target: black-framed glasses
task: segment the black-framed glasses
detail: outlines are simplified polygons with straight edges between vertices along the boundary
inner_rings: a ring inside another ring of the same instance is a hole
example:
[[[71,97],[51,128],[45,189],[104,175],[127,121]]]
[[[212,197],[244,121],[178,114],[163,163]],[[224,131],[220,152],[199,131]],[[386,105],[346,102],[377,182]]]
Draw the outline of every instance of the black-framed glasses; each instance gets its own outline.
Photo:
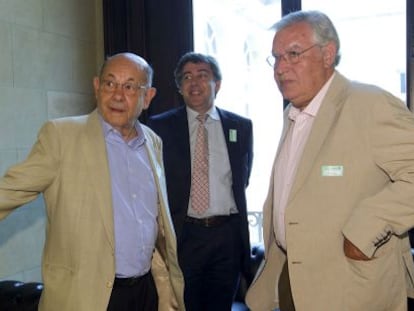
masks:
[[[297,51],[293,50],[284,52],[286,53],[281,54],[268,56],[266,59],[267,63],[272,67],[274,67],[278,65],[282,60],[283,59],[286,63],[291,64],[295,64],[299,63],[300,59],[300,56],[316,46],[319,46],[319,44],[315,44],[301,51]]]
[[[138,90],[143,89],[147,89],[147,86],[132,82],[119,83],[112,80],[102,79],[101,81],[101,85],[103,90],[108,93],[113,93],[120,86],[124,93],[125,94],[129,96],[132,96],[137,94]]]

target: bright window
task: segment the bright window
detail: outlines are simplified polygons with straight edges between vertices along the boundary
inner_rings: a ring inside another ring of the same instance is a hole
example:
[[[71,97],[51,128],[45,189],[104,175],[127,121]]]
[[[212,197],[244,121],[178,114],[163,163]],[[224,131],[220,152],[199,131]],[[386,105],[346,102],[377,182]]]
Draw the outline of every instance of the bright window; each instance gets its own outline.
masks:
[[[380,86],[406,101],[406,0],[347,0],[337,1],[315,0],[302,0],[302,10],[321,10],[331,18],[337,29],[341,43],[342,59],[337,69],[350,79]]]
[[[244,0],[193,0],[195,51],[212,55],[218,60],[223,76],[222,85],[216,100],[216,105],[221,108],[229,110],[252,119],[254,135],[254,158],[252,174],[247,192],[249,211],[260,213],[267,192],[272,165],[280,135],[283,119],[283,102],[273,78],[273,70],[266,62],[266,57],[271,54],[273,33],[269,29],[276,21],[281,14],[281,7],[280,0],[264,0],[260,1]],[[260,239],[259,230],[250,229],[252,243]]]

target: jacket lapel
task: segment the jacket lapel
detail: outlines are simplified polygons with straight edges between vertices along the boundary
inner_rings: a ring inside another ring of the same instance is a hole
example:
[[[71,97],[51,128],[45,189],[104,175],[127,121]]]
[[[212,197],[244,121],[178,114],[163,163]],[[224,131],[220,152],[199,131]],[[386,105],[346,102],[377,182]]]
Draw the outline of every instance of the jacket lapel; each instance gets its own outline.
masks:
[[[298,165],[295,181],[293,185],[289,199],[289,202],[296,195],[305,181],[313,166],[324,142],[330,133],[332,128],[336,123],[341,106],[342,108],[344,94],[349,83],[343,76],[337,72],[322,103],[312,127],[312,129],[305,147],[300,161]]]
[[[88,166],[94,170],[94,171],[90,173],[96,175],[92,182],[94,192],[93,196],[96,201],[94,203],[99,211],[108,240],[112,248],[114,249],[114,231],[111,186],[106,149],[106,146],[97,110],[95,110],[90,115],[87,122],[86,129],[85,141],[82,141],[82,146]]]
[[[230,117],[228,115],[225,111],[223,111],[216,107],[217,110],[220,117],[220,120],[222,124],[223,132],[227,148],[231,169],[233,173],[233,180],[238,172],[237,165],[236,161],[238,161],[240,152],[239,153],[240,148],[239,143],[240,145],[240,140],[237,136],[240,131],[238,122]]]
[[[176,125],[176,132],[172,133],[176,137],[172,140],[176,143],[178,147],[180,159],[177,160],[185,171],[188,171],[189,175],[191,175],[191,157],[190,144],[189,133],[187,112],[185,106],[182,106],[177,112],[175,116],[176,117],[173,121]],[[191,180],[187,181],[191,183]]]
[[[158,202],[158,230],[157,249],[163,258],[166,258],[168,251],[171,251],[171,246],[175,244],[175,233],[172,227],[172,220],[169,212],[167,213],[168,209],[167,194],[167,188],[165,182],[163,167],[161,165],[162,161],[161,146],[157,150],[154,140],[150,131],[148,131],[146,127],[142,125],[141,127],[145,136],[146,140],[145,146],[153,173],[155,183],[157,188]],[[166,239],[170,241],[167,248]],[[174,248],[174,254],[176,251]]]
[[[185,176],[184,180],[176,181],[177,182],[182,183],[187,191],[181,194],[176,194],[179,195],[189,196],[190,192],[191,184],[191,158],[190,143],[187,112],[185,106],[181,106],[175,113],[173,118],[171,118],[171,126],[175,130],[170,132],[173,137],[170,141],[174,142],[175,146],[173,147],[175,151],[171,154],[175,157],[174,162],[176,163],[180,163],[180,168],[184,173],[183,175]]]

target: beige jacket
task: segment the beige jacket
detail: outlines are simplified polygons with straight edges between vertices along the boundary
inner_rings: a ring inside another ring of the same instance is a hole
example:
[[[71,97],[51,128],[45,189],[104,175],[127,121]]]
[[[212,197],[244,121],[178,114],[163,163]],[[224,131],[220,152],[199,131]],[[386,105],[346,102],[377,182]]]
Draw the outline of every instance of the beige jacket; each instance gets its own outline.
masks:
[[[38,139],[27,159],[23,162],[9,169],[4,178],[0,180],[0,218],[4,218],[13,209],[34,199],[43,191],[46,207],[46,238],[42,263],[42,271],[44,286],[39,309],[45,311],[77,311],[106,310],[110,296],[115,275],[114,232],[110,177],[107,160],[106,147],[97,110],[86,116],[65,118],[47,122],[39,132]],[[165,180],[162,159],[162,142],[148,127],[142,126],[147,142],[146,146],[158,190],[159,206],[159,233],[153,258],[152,269],[160,300],[158,310],[184,310],[183,295],[183,278],[177,262],[176,251],[176,241],[168,207]]]
[[[294,301],[297,311],[406,311],[406,297],[413,294],[414,267],[406,231],[414,226],[414,118],[402,102],[386,92],[375,87],[351,82],[337,73],[322,103],[303,153],[288,201],[285,218],[289,271]],[[273,205],[273,176],[264,206],[264,222],[265,260],[247,294],[247,303],[253,311],[269,311],[279,306],[276,285],[286,256],[275,246],[272,221]],[[343,234],[367,255],[375,258],[371,261],[355,261],[345,258],[343,250]],[[285,126],[282,142],[290,124],[285,115]]]

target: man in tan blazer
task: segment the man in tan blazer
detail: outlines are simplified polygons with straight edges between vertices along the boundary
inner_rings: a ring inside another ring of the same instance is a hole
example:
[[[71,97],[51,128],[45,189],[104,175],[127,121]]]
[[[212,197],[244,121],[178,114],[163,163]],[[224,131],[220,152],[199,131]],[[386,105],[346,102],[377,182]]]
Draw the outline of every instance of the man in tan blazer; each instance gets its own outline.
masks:
[[[339,40],[335,29],[328,17],[318,11],[299,11],[285,16],[275,25],[276,33],[273,40],[272,57],[268,60],[274,69],[274,77],[282,94],[290,103],[285,112],[285,125],[273,169],[268,195],[264,205],[264,226],[265,258],[247,294],[247,302],[252,311],[268,311],[280,307],[280,311],[407,311],[407,296],[413,296],[414,269],[407,232],[414,224],[414,117],[401,101],[380,88],[349,81],[334,69],[339,61]]]
[[[34,147],[25,161],[10,168],[0,182],[0,218],[4,218],[15,208],[36,198],[39,194],[43,192],[46,205],[46,238],[42,262],[42,271],[44,286],[38,310],[52,311],[131,310],[184,310],[183,297],[183,278],[177,262],[176,251],[176,242],[168,207],[162,156],[162,144],[160,138],[136,119],[148,107],[156,91],[151,87],[153,71],[144,59],[132,53],[122,53],[109,58],[103,66],[99,76],[93,79],[98,108],[88,116],[70,117],[49,121],[41,129]],[[126,304],[135,306],[130,309]]]

